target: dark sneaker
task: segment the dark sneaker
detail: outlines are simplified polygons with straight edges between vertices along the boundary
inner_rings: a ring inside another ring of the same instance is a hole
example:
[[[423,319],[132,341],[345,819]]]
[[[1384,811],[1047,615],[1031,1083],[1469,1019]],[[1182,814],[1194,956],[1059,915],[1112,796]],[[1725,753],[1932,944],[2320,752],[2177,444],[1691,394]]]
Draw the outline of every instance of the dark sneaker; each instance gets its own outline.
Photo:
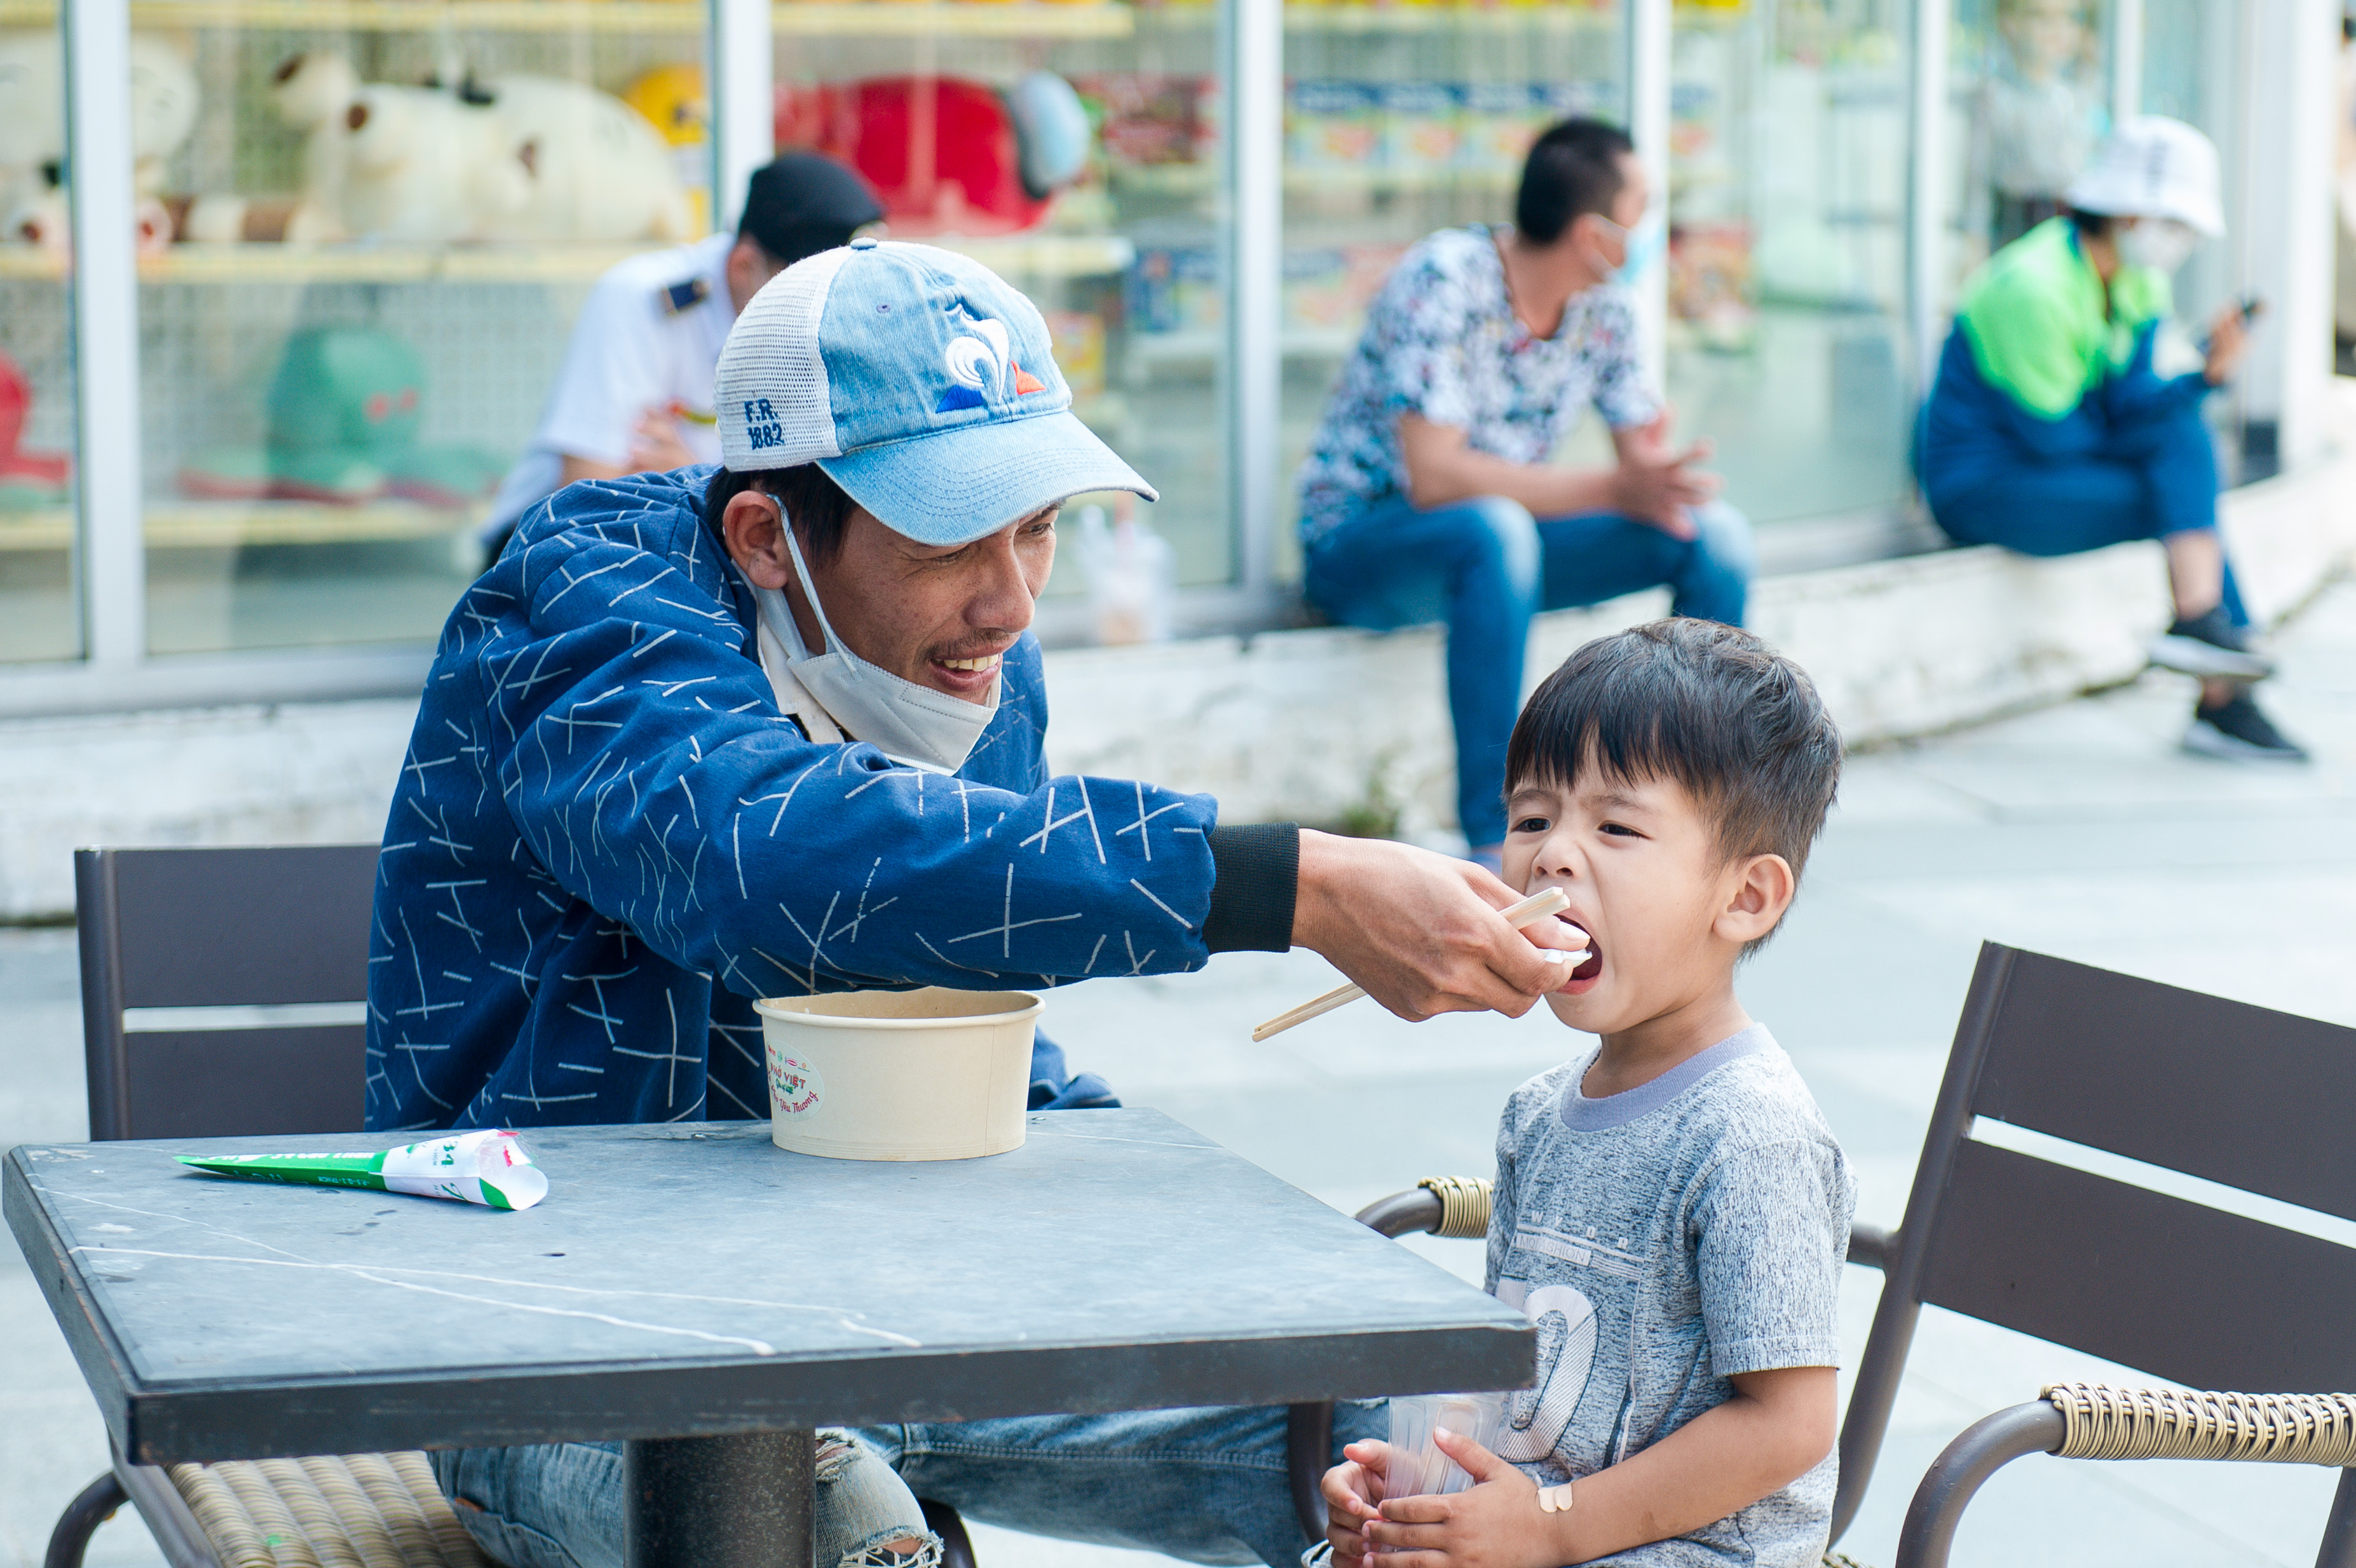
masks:
[[[2152,640],[2148,655],[2154,665],[2197,677],[2260,681],[2274,673],[2273,662],[2252,650],[2247,630],[2233,624],[2221,605],[2195,618],[2176,620],[2167,631]]]
[[[2307,762],[2309,754],[2284,736],[2264,714],[2247,691],[2240,691],[2227,703],[2215,706],[2199,705],[2181,744],[2188,752],[2230,760]]]

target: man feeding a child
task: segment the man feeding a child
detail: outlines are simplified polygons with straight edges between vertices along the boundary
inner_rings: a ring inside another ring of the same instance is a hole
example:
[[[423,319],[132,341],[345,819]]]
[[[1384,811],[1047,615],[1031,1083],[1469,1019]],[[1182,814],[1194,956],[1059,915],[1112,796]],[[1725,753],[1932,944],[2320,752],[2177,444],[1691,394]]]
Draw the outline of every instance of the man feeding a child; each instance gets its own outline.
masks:
[[[754,996],[920,984],[1046,986],[1096,975],[1187,972],[1221,951],[1310,946],[1404,1015],[1476,1006],[1522,1014],[1563,974],[1564,931],[1517,932],[1495,913],[1515,896],[1484,870],[1408,847],[1219,820],[1217,801],[1136,781],[1048,776],[1043,658],[1029,626],[1053,562],[1059,505],[1075,493],[1152,489],[1075,418],[1038,310],[978,263],[930,247],[862,242],[802,261],[764,286],[736,320],[716,372],[722,466],[580,482],[526,510],[509,545],[447,623],[397,785],[380,871],[369,970],[367,1124],[385,1130],[756,1118],[769,1112]],[[578,1444],[437,1453],[436,1472],[477,1540],[510,1568],[618,1563],[622,1518],[618,1446]],[[830,1434],[820,1456],[816,1514],[821,1568],[929,1559],[939,1552],[906,1489],[848,1436]],[[1041,1037],[1032,1063],[1032,1108],[1106,1104],[1107,1089]]]

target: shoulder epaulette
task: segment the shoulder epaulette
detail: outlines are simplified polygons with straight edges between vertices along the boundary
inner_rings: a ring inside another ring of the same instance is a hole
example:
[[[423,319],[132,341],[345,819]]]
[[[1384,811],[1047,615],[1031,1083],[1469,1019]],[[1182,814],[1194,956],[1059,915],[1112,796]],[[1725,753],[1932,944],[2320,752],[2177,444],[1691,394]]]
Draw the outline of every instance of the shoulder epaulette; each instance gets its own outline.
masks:
[[[661,297],[667,313],[675,315],[692,308],[705,301],[711,293],[708,279],[699,276],[670,285],[662,292]]]

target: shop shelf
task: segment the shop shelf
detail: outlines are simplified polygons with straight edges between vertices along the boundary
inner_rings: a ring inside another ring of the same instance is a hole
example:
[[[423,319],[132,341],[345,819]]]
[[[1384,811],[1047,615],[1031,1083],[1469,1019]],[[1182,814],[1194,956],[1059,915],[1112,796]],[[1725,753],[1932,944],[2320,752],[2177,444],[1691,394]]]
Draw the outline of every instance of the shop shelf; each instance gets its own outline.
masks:
[[[1558,36],[1581,32],[1613,33],[1618,26],[1617,10],[1578,4],[1498,5],[1351,4],[1302,3],[1295,0],[1284,6],[1283,25],[1289,32],[1311,34],[1376,35],[1462,32],[1525,35],[1537,30]],[[1215,24],[1216,7],[1208,5],[1166,5],[1141,7],[1136,17],[1140,27],[1173,30],[1210,27]]]
[[[1012,38],[1116,38],[1130,37],[1136,27],[1135,13],[1129,5],[1109,3],[1055,3],[1050,0],[961,0],[948,4],[923,3],[919,0],[874,0],[848,4],[817,3],[813,0],[786,0],[773,8],[773,26],[777,35],[886,37],[944,36]]]
[[[592,280],[626,256],[654,247],[598,245],[530,247],[291,246],[257,243],[238,245],[178,245],[139,263],[143,282],[204,285],[273,283],[554,283]],[[1130,241],[1119,235],[1028,234],[989,238],[932,237],[923,242],[968,253],[1003,274],[1020,277],[1087,277],[1126,270],[1135,253]],[[0,278],[56,278],[63,276],[63,261],[55,253],[25,247],[0,247]]]
[[[1517,169],[1406,168],[1365,165],[1301,166],[1289,164],[1282,176],[1288,196],[1311,197],[1344,192],[1421,192],[1441,190],[1511,191],[1518,186]],[[1215,188],[1219,171],[1210,163],[1113,166],[1111,182],[1123,193],[1161,196],[1205,195]]]
[[[701,33],[708,25],[708,9],[694,0],[133,0],[134,26],[156,28],[242,28],[319,32],[484,31],[487,32]],[[848,4],[819,0],[783,0],[773,7],[773,27],[778,35],[1108,38],[1129,37],[1136,23],[1130,5],[1098,0],[1059,5],[1053,0],[866,0]],[[57,0],[0,0],[0,26],[53,25]]]
[[[209,502],[165,501],[148,504],[143,514],[143,538],[150,549],[230,548],[244,545],[348,543],[451,539],[475,527],[474,510],[455,510],[395,501],[347,506],[290,501]],[[59,552],[71,545],[75,525],[72,510],[61,506],[0,511],[0,553]]]
[[[1614,32],[1620,24],[1616,9],[1574,5],[1289,5],[1284,7],[1284,26],[1288,31],[1329,34],[1369,34],[1473,32],[1523,33],[1541,29],[1551,33]]]

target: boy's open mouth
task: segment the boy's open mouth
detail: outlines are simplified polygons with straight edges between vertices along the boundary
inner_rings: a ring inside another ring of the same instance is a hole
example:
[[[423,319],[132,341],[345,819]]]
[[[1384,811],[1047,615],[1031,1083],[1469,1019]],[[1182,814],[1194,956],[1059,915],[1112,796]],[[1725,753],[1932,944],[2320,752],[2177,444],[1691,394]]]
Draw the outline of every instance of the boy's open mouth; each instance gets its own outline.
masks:
[[[1573,970],[1571,979],[1572,983],[1594,980],[1600,975],[1603,961],[1600,945],[1590,931],[1565,918],[1558,916],[1567,924],[1580,931],[1589,950],[1589,957]]]

